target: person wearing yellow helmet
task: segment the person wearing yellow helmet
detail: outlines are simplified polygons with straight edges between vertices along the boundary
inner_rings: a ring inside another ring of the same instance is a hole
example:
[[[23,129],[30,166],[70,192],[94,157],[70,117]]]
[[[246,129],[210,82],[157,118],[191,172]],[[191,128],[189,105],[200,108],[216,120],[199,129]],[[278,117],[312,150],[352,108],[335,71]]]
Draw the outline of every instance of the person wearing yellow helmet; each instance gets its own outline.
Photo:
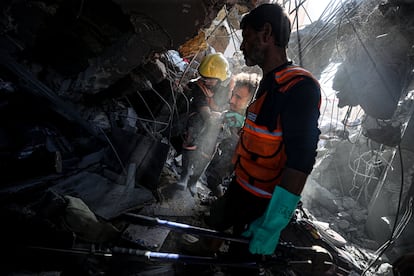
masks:
[[[196,194],[196,183],[210,159],[214,151],[219,130],[219,123],[217,122],[226,106],[230,95],[230,88],[222,84],[227,84],[230,77],[229,63],[222,53],[214,53],[206,56],[202,59],[198,69],[200,77],[189,83],[190,93],[190,108],[183,140],[182,151],[182,169],[178,185],[183,189],[188,188],[193,196]]]
[[[229,66],[228,62],[222,53],[215,53],[209,55],[202,59],[202,60],[198,68],[198,71],[200,75],[204,78],[217,79],[221,81],[223,81],[227,80],[230,76]]]

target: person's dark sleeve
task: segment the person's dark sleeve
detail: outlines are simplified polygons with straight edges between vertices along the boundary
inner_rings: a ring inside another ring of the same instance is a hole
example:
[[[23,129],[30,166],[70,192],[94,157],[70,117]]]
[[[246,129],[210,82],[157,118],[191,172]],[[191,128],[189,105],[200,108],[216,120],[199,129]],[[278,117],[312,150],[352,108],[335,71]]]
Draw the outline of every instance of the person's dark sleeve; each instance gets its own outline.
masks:
[[[316,156],[316,151],[320,133],[318,126],[318,121],[320,113],[319,109],[320,97],[320,90],[317,84],[312,79],[304,79],[287,92],[287,97],[286,104],[283,108],[281,119],[282,121],[283,134],[287,159],[286,167],[298,170],[308,174],[312,171]]]
[[[196,86],[192,91],[192,102],[191,102],[193,109],[193,111],[198,112],[199,112],[202,107],[208,106],[208,103],[205,95],[204,94],[198,86]]]

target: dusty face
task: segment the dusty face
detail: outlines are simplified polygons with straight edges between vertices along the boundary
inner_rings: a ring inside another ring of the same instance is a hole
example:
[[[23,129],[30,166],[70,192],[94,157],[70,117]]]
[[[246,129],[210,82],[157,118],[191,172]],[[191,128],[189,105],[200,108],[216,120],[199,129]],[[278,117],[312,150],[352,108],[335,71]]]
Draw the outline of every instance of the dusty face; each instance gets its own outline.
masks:
[[[243,112],[246,108],[251,98],[251,96],[247,87],[245,86],[238,86],[240,87],[235,87],[232,92],[232,95],[230,99],[230,110],[233,111],[240,113],[244,113]]]
[[[218,84],[218,79],[213,78],[209,78],[201,77],[201,80],[207,88],[212,89]]]
[[[246,65],[249,66],[259,65],[263,64],[265,60],[264,53],[260,46],[261,41],[259,36],[260,30],[259,32],[248,26],[243,29],[242,34],[243,40],[240,46],[240,50],[243,52],[245,60]]]

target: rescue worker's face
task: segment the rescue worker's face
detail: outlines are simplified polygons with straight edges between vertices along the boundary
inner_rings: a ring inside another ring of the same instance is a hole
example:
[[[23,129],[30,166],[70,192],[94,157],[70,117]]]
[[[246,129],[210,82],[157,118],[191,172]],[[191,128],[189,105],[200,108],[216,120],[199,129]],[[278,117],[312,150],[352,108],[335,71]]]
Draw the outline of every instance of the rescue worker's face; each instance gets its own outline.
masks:
[[[209,78],[201,77],[201,79],[205,86],[210,89],[214,88],[218,83],[218,79],[213,78]]]
[[[251,98],[249,92],[248,87],[244,86],[237,86],[232,90],[232,95],[230,99],[230,110],[235,112],[242,113],[246,108]]]
[[[262,31],[256,31],[252,28],[250,26],[246,26],[242,31],[242,35],[243,39],[241,44],[240,49],[243,53],[245,60],[246,65],[249,66],[259,65],[263,64],[265,59],[263,50],[261,49],[260,44],[261,42],[259,34]]]

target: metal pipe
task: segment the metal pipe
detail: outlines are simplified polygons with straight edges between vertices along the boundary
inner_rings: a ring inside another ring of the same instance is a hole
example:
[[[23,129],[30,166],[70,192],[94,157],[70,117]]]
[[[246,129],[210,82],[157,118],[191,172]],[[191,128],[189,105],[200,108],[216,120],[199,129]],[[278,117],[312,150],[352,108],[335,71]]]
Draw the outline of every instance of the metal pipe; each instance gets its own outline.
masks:
[[[193,226],[186,224],[164,220],[157,218],[141,215],[130,213],[126,213],[119,216],[126,221],[134,224],[138,224],[148,226],[159,226],[168,228],[179,232],[183,232],[189,234],[200,235],[213,238],[242,243],[249,243],[249,239],[243,237],[235,236],[231,234],[225,233],[210,229]]]

